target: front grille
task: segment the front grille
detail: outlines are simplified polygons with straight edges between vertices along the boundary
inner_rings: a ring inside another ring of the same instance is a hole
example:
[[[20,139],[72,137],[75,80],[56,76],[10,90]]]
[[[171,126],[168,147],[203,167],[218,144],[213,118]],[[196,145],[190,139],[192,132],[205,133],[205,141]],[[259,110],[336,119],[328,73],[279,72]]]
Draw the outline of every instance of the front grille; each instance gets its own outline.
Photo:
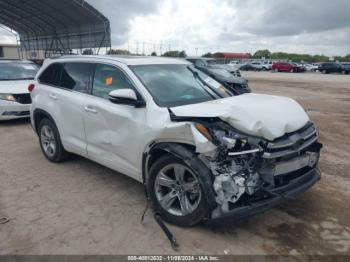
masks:
[[[14,94],[13,96],[15,97],[16,101],[17,102],[21,104],[30,104],[32,103],[30,94]]]
[[[302,151],[310,147],[318,141],[318,133],[316,127],[312,123],[308,123],[305,127],[295,132],[288,134],[281,138],[279,138],[274,141],[269,143],[264,153],[263,158],[268,159],[273,159],[286,157],[297,154]]]

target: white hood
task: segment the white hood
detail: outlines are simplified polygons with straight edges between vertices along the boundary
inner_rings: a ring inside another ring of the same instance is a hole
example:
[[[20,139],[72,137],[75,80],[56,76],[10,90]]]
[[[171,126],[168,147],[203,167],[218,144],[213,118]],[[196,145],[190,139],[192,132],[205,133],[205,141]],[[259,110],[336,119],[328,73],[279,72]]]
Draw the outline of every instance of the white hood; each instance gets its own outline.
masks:
[[[33,82],[32,80],[18,80],[14,81],[0,81],[0,93],[5,94],[22,94],[29,93],[28,88],[29,84]]]
[[[172,112],[177,116],[188,117],[218,117],[242,132],[248,134],[255,136],[262,137],[271,141],[284,135],[298,130],[307,124],[309,117],[303,109],[297,102],[290,98],[266,95],[258,94],[247,94],[239,96],[190,105],[182,106],[171,108]]]

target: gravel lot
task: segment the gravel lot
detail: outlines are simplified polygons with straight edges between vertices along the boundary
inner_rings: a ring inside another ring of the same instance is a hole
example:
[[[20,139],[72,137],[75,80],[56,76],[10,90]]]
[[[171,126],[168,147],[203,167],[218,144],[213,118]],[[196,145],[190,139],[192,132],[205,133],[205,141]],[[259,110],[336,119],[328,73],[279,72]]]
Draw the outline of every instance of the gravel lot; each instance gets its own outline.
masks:
[[[146,203],[141,184],[88,160],[77,157],[58,165],[49,163],[41,153],[37,139],[28,121],[0,122],[0,217],[7,216],[12,219],[9,223],[0,225],[0,254],[170,254],[174,253],[163,233],[148,212],[143,224],[139,221]],[[286,205],[222,229],[213,231],[203,226],[184,228],[170,227],[181,246],[180,253],[193,254],[350,254],[350,174],[350,76],[309,74],[291,74],[260,72],[248,72],[243,75],[248,78],[254,92],[288,96],[297,100],[305,107],[321,131],[321,139],[325,146],[321,158],[322,180],[312,189]]]

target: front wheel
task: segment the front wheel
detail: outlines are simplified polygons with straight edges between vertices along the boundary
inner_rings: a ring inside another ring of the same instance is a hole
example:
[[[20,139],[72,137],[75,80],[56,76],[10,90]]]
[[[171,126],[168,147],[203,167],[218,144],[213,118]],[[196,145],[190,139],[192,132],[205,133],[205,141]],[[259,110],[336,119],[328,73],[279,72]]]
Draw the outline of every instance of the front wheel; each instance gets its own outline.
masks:
[[[160,214],[165,221],[181,226],[191,226],[197,224],[204,218],[208,211],[208,207],[205,194],[205,190],[203,190],[198,173],[187,165],[181,160],[171,155],[167,155],[157,160],[150,170],[150,175],[147,185],[150,198],[155,212]]]

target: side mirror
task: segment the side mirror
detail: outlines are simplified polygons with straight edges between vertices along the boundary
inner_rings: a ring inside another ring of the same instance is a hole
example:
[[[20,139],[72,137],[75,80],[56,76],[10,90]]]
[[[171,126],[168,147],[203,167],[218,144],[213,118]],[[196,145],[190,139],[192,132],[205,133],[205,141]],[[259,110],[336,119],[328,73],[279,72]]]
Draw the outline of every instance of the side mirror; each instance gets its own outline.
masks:
[[[114,90],[109,93],[109,100],[113,103],[117,104],[121,104],[128,105],[136,107],[143,107],[145,106],[145,102],[143,101],[138,99],[136,94],[134,90],[130,89],[117,89],[119,90]]]

